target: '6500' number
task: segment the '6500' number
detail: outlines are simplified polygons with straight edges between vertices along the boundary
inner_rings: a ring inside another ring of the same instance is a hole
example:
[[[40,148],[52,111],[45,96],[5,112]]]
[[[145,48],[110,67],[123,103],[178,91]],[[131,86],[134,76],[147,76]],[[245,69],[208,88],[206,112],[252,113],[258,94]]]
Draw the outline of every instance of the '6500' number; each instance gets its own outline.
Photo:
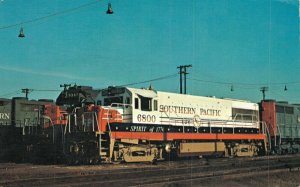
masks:
[[[143,114],[145,115],[139,114],[137,117],[138,122],[153,122],[153,124],[156,120],[156,119],[155,115],[147,115]]]

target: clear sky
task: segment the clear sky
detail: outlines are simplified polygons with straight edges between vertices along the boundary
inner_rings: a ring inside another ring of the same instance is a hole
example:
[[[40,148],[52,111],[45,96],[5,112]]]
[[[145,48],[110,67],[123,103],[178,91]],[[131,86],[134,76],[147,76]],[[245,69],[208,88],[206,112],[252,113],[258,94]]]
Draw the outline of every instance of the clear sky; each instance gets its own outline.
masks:
[[[300,103],[299,0],[140,0],[111,0],[114,14],[109,16],[105,13],[108,1],[100,1],[75,11],[43,19],[43,17],[56,13],[60,13],[95,1],[77,0],[0,0],[0,74],[1,78],[0,97],[22,96],[19,89],[26,88],[41,90],[60,90],[59,85],[65,83],[76,83],[80,85],[89,85],[95,88],[102,88],[112,85],[120,85],[153,79],[178,73],[177,66],[190,64],[194,67],[188,69],[187,92],[195,95],[223,97],[249,100],[257,102],[263,97],[260,91],[260,86],[268,86],[269,90],[266,94],[266,98],[280,100],[284,100],[294,103]],[[157,90],[179,92],[179,75],[171,78],[152,82],[152,86]],[[30,99],[45,98],[56,99],[59,93],[54,91],[33,91],[30,95]],[[25,38],[18,38],[20,27],[24,28]],[[132,85],[132,87],[148,87],[150,83]],[[22,25],[11,26],[22,22]],[[231,92],[231,84],[235,90]],[[288,90],[284,91],[285,84]]]

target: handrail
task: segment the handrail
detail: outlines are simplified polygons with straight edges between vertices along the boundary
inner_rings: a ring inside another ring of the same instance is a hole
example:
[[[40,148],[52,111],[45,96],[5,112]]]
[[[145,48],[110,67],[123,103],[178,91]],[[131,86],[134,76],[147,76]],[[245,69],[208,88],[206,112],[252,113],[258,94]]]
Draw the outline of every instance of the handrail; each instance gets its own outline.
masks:
[[[107,123],[109,131],[109,137],[111,137],[111,130],[110,124],[109,120],[110,122],[109,117],[109,112],[110,108],[108,108],[107,113]]]
[[[85,114],[84,112],[81,116],[82,125],[83,127],[83,131],[86,132],[86,126],[84,114]]]
[[[252,127],[255,123],[255,128],[259,128],[259,122],[256,115],[250,114],[243,114],[239,113],[234,116],[233,120],[231,115],[228,120],[208,119],[201,119],[203,118],[198,119],[197,124],[194,123],[195,117],[170,117],[165,111],[164,113],[160,113],[166,115],[161,115],[161,118],[166,119],[159,122],[162,124],[173,124],[177,125],[177,124],[183,127],[183,129],[187,126],[192,126],[196,128],[197,128],[197,133],[201,125],[203,128],[204,126],[209,128],[209,131],[211,134],[213,126],[220,126],[223,134],[224,129],[228,124],[232,123],[233,132],[234,134],[234,129],[238,127],[240,128],[244,128],[246,126],[242,126],[246,124],[251,126]],[[252,120],[243,120],[243,117],[241,120],[237,120],[237,116],[246,116],[250,116]],[[235,123],[241,123],[240,126],[235,126],[238,125],[240,124],[233,124]],[[177,123],[180,122],[180,124]]]
[[[85,121],[85,120],[90,118],[91,117],[92,119],[92,130],[94,133],[95,129],[95,122],[96,120],[97,131],[99,131],[99,126],[97,113],[93,111],[89,111],[87,112],[83,112],[81,116],[82,120],[82,124],[84,132],[86,131],[86,125],[87,125]],[[90,114],[92,116],[86,118],[85,116],[86,114]]]
[[[249,121],[253,123],[254,121],[258,121],[258,119],[257,115],[251,114],[236,113],[233,119],[233,121],[236,121],[237,116],[241,116],[242,120],[240,121]],[[251,120],[244,120],[243,117],[246,116],[251,117]],[[255,118],[256,118],[256,120],[252,119]]]
[[[68,115],[68,128],[70,134],[71,132],[71,115],[72,114]]]
[[[260,122],[258,121],[251,121],[233,120],[225,120],[207,119],[200,119],[200,125],[197,125],[200,126],[206,123],[208,124],[210,123],[212,125],[220,125],[224,127],[226,127],[223,125],[230,123],[230,122],[235,123],[246,123],[257,124]],[[192,117],[184,117],[180,118],[170,117],[165,117],[167,121],[161,122],[164,123],[173,123],[178,124],[176,123],[181,122],[183,122],[181,121],[188,122],[183,124],[188,124],[192,126],[196,126],[193,122],[194,120],[194,118]]]
[[[51,125],[54,126],[54,124],[52,120],[49,116],[43,115],[42,114],[42,118],[45,119],[49,120]]]
[[[96,120],[96,124],[98,132],[102,131],[100,130],[102,129],[99,129],[98,117],[96,113],[97,112],[94,112],[95,120]],[[100,125],[100,127],[101,127],[101,126]]]
[[[268,129],[268,130],[272,130],[273,134],[274,132],[275,137],[274,142],[274,146],[277,146],[277,142],[276,133],[274,128],[273,125],[271,125],[269,126],[273,129],[269,129],[267,126]],[[263,122],[267,127],[266,121],[265,123],[263,120]],[[281,132],[280,134],[280,139],[281,137]],[[276,128],[277,130],[277,125]],[[271,136],[271,135],[270,134],[270,136]]]
[[[71,114],[75,115],[74,116],[74,121],[75,119],[74,123],[75,121],[75,126],[77,126],[77,114],[76,113],[79,108],[80,110],[80,107],[75,107],[72,112]]]
[[[122,108],[124,112],[124,108],[127,107],[125,106],[132,107],[131,104],[117,103],[111,103],[111,105],[109,106],[107,106],[107,112],[106,116],[107,124],[109,132],[109,136],[111,136],[111,133],[110,120],[113,119],[113,118],[109,116],[111,109],[118,108]],[[123,120],[122,116],[121,114],[121,118],[116,118],[116,120]]]
[[[263,134],[267,134],[268,139],[269,149],[270,151],[272,149],[271,140],[270,130],[269,129],[266,123],[267,122],[262,121],[261,122],[263,129]]]
[[[53,129],[52,136],[52,142],[54,145],[55,141],[54,143],[55,135],[54,124],[52,120],[49,116],[43,115],[42,118],[45,119],[49,120],[51,125],[50,126],[52,125],[52,131]]]
[[[66,117],[67,118],[64,132],[64,135],[66,135],[67,130],[69,122],[69,114],[67,114]]]
[[[123,109],[125,106],[132,107],[132,105],[131,104],[117,103],[111,103],[110,107],[113,108],[114,108],[114,106],[112,105],[116,105],[118,107],[115,107],[116,108],[122,106]]]
[[[65,130],[64,134],[66,134],[67,126],[68,128],[69,133],[71,133],[71,115],[75,116],[74,117],[75,126],[77,126],[77,114],[76,116],[77,109],[80,109],[80,107],[75,107],[72,111],[71,113],[66,115],[67,117]]]

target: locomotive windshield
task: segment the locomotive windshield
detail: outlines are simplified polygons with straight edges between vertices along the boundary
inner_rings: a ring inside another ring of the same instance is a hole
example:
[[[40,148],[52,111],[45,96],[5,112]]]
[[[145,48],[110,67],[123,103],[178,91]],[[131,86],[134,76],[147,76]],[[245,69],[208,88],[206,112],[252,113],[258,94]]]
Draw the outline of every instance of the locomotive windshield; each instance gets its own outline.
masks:
[[[113,97],[105,98],[104,101],[104,106],[109,106],[114,103],[123,103],[123,96],[119,96],[117,97]]]

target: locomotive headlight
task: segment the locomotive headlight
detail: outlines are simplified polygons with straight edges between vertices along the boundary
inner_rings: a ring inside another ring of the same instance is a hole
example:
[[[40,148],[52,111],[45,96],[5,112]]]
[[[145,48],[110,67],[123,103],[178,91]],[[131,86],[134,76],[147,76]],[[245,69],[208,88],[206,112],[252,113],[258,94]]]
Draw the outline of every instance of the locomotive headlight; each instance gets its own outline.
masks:
[[[169,153],[171,152],[171,144],[166,144],[165,149],[166,152]]]
[[[78,145],[77,144],[73,146],[73,151],[75,154],[79,154],[80,149]]]

